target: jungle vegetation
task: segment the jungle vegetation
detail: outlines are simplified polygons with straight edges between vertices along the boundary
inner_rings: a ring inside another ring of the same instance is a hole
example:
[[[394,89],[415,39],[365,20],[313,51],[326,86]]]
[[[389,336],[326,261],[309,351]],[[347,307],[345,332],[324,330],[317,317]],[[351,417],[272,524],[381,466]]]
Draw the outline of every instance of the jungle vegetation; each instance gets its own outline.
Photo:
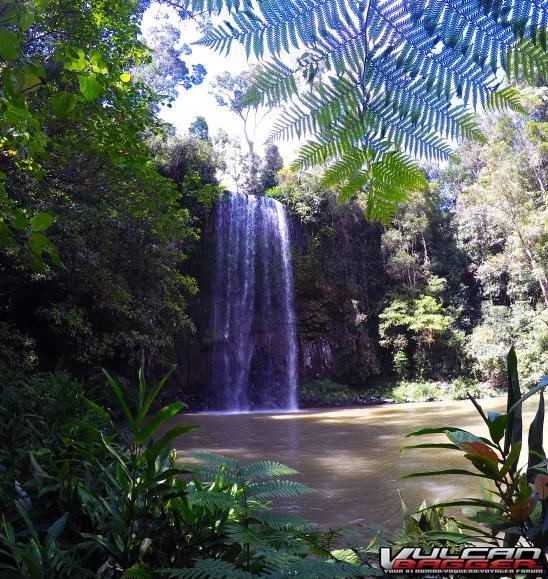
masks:
[[[305,521],[273,511],[271,501],[313,491],[291,479],[293,468],[263,460],[248,466],[214,454],[178,457],[172,442],[190,428],[167,425],[184,407],[169,391],[170,373],[183,343],[193,337],[192,303],[199,291],[194,268],[200,261],[200,233],[222,189],[216,174],[229,168],[227,140],[209,133],[206,119],[198,118],[186,135],[178,135],[157,116],[178,92],[204,81],[206,67],[185,65],[188,45],[174,52],[178,29],[163,25],[147,43],[138,28],[147,0],[4,0],[0,10],[0,574],[4,577],[248,577],[252,575],[346,577],[382,574],[375,565],[377,543],[351,550],[337,550],[338,531],[320,532]],[[385,287],[365,314],[356,309],[355,320],[368,321],[383,351],[377,373],[412,380],[474,381],[510,390],[508,413],[487,418],[491,442],[452,433],[452,449],[466,452],[475,469],[505,486],[483,506],[498,511],[492,529],[509,533],[517,520],[523,537],[546,548],[545,456],[537,437],[543,423],[540,408],[530,442],[538,459],[525,474],[515,473],[520,374],[525,388],[537,384],[548,364],[547,202],[546,9],[538,0],[443,2],[296,0],[260,2],[169,1],[185,19],[227,10],[229,20],[219,27],[207,25],[202,43],[222,51],[237,41],[261,60],[244,99],[230,105],[235,111],[259,103],[283,109],[275,134],[309,136],[295,167],[281,170],[279,152],[271,144],[260,161],[249,139],[247,152],[231,150],[236,164],[245,168],[241,186],[284,200],[303,228],[307,249],[295,260],[301,280],[354,274],[334,241],[353,247],[353,233],[373,218],[380,251],[375,285]],[[445,545],[464,529],[443,515],[409,516],[397,543],[438,540]],[[465,140],[445,167],[430,163],[446,158],[453,140]],[[512,342],[520,354],[505,363],[505,352]],[[496,116],[475,117],[480,108],[497,111]],[[232,90],[235,84],[226,76],[216,83]],[[519,91],[506,80],[534,86]]]

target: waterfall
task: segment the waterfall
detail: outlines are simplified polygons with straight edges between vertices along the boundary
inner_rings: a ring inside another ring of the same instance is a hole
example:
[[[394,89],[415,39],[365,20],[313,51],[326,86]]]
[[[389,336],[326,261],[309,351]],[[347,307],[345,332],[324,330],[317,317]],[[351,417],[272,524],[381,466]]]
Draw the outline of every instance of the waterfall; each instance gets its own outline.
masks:
[[[267,409],[297,410],[297,361],[296,324],[293,300],[293,283],[287,214],[284,205],[268,197],[231,193],[215,206],[215,264],[212,297],[212,328],[213,352],[211,374],[214,397],[213,407],[229,411],[241,411]]]

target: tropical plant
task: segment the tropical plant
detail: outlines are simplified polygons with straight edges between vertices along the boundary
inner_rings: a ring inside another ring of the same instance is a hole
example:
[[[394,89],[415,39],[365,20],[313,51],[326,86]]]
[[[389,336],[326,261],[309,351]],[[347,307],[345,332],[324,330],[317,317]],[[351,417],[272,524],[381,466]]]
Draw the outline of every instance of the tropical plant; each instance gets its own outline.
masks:
[[[285,465],[265,460],[242,466],[237,460],[201,451],[178,456],[173,447],[174,440],[197,426],[185,423],[169,428],[169,423],[184,407],[178,401],[156,410],[158,396],[169,375],[149,389],[141,370],[136,390],[129,396],[109,373],[105,374],[124,420],[115,422],[110,412],[79,395],[74,402],[73,417],[46,420],[13,407],[7,391],[0,408],[0,508],[0,575],[7,578],[23,577],[55,579],[62,577],[249,577],[258,575],[277,577],[299,574],[327,577],[363,577],[363,564],[370,568],[371,562],[350,551],[339,551],[333,546],[340,538],[340,531],[320,532],[304,519],[272,509],[272,501],[314,492],[307,486],[285,478],[298,473]],[[56,389],[59,397],[66,393],[64,386]]]
[[[208,27],[200,43],[221,52],[229,52],[233,43],[240,43],[248,56],[253,55],[261,61],[249,100],[270,106],[286,103],[271,137],[316,137],[302,148],[296,166],[303,168],[330,162],[323,182],[329,186],[340,184],[339,197],[343,201],[358,191],[366,196],[367,215],[387,222],[408,190],[420,187],[425,179],[408,155],[426,159],[444,159],[451,153],[450,140],[461,138],[482,138],[473,112],[481,108],[520,108],[517,90],[500,79],[503,69],[510,80],[523,79],[533,82],[546,77],[548,58],[546,51],[547,8],[537,0],[479,0],[455,1],[365,0],[357,2],[330,0],[295,0],[251,2],[236,0],[185,0],[177,4],[182,8],[210,14],[228,11],[231,16],[216,27]]]
[[[517,359],[515,351],[512,347],[507,355],[508,375],[507,413],[485,412],[474,398],[470,399],[488,428],[489,438],[476,436],[472,433],[457,427],[426,428],[406,435],[412,437],[442,433],[449,439],[448,443],[430,443],[406,446],[405,449],[434,449],[444,453],[448,450],[463,452],[473,469],[454,468],[436,471],[420,472],[405,475],[401,478],[443,476],[471,476],[480,478],[483,484],[483,498],[464,498],[428,507],[424,510],[452,507],[466,507],[467,522],[458,522],[458,542],[479,540],[497,545],[502,541],[504,545],[527,544],[541,549],[548,554],[548,462],[543,447],[544,409],[543,391],[548,385],[547,375],[534,387],[521,396],[517,368]],[[522,403],[536,393],[540,393],[538,409],[529,429],[528,438],[527,464],[522,466],[518,463],[523,444],[522,437]],[[437,536],[452,541],[451,533],[443,537]]]

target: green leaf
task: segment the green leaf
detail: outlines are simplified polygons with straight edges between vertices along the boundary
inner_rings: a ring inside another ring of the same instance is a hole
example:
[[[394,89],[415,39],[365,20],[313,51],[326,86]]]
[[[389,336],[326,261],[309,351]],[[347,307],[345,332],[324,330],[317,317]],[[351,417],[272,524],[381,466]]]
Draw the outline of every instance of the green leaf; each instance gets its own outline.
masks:
[[[4,27],[0,27],[0,57],[4,60],[12,60],[18,57],[20,47],[20,43],[16,35],[10,30]]]
[[[22,212],[16,210],[10,217],[10,224],[13,229],[18,230],[22,230],[26,228],[28,224],[27,220]]]
[[[76,95],[69,93],[63,92],[59,92],[52,96],[50,100],[50,105],[54,114],[57,118],[62,119],[66,118],[70,112],[74,109],[76,102]]]
[[[110,421],[110,416],[107,411],[106,411],[100,406],[94,402],[88,399],[84,399],[88,407],[92,410],[100,417],[104,420],[108,422]]]
[[[153,443],[145,452],[147,459],[153,460],[176,438],[188,432],[199,428],[199,425],[186,425],[172,428],[158,440]]]
[[[77,78],[79,78],[79,86],[81,94],[89,101],[93,100],[101,94],[102,90],[101,86],[94,77],[81,75]]]
[[[30,220],[30,225],[31,231],[35,232],[44,231],[52,224],[54,220],[54,216],[50,214],[41,212],[34,215]]]
[[[541,389],[538,408],[535,417],[530,426],[528,437],[528,448],[529,452],[528,461],[528,470],[527,472],[528,482],[533,482],[536,476],[536,472],[533,470],[535,466],[541,462],[546,456],[543,446],[544,424],[545,405],[543,392]]]
[[[459,446],[455,444],[443,443],[423,443],[425,444],[409,445],[405,446],[400,449],[400,453],[404,450],[413,449],[424,449],[422,448],[444,449],[461,450]]]
[[[521,441],[515,443],[512,447],[505,460],[500,470],[499,475],[502,479],[509,471],[515,472],[517,464],[521,450]]]
[[[485,474],[481,474],[461,469],[446,469],[448,470],[428,471],[420,472],[402,475],[397,478],[404,479],[433,476],[446,475],[461,475],[478,477],[482,478],[486,478]]]
[[[507,422],[507,415],[493,412],[489,412],[487,415],[488,420],[487,423],[492,440],[496,443],[498,443],[502,440],[506,426]]]
[[[157,429],[164,423],[169,420],[179,412],[185,405],[179,402],[175,402],[165,407],[160,410],[148,421],[142,429],[135,434],[136,443],[141,444],[153,436]]]
[[[505,456],[509,453],[512,446],[522,441],[522,410],[520,402],[520,390],[518,372],[517,357],[513,345],[509,351],[507,357],[508,383],[507,408],[507,413],[508,417],[505,431],[504,448]],[[511,467],[510,472],[515,472],[515,465]]]
[[[103,373],[106,377],[108,382],[109,383],[118,402],[130,424],[133,428],[134,422],[134,418],[129,408],[126,403],[122,392],[120,387],[109,373],[103,368]]]
[[[60,535],[64,528],[68,517],[68,513],[65,513],[51,525],[47,533],[44,543],[44,550],[46,555],[50,555],[52,550],[59,535]]]
[[[139,413],[137,418],[137,422],[140,423],[149,411],[150,407],[161,390],[165,383],[175,370],[175,367],[172,367],[169,371],[154,387],[148,396],[145,400]],[[143,379],[144,382],[144,376]]]
[[[412,432],[405,435],[405,437],[420,436],[432,434],[444,434],[447,432],[461,431],[462,429],[454,427],[441,427],[437,428],[427,428]]]
[[[461,431],[447,431],[446,434],[447,438],[454,444],[459,445],[464,442],[483,442],[481,438],[467,431],[459,430]]]
[[[505,507],[497,503],[483,499],[471,498],[466,499],[458,500],[440,503],[436,503],[432,505],[426,507],[418,511],[418,513],[435,509],[440,508],[448,508],[462,506],[469,506],[489,508],[505,511]]]

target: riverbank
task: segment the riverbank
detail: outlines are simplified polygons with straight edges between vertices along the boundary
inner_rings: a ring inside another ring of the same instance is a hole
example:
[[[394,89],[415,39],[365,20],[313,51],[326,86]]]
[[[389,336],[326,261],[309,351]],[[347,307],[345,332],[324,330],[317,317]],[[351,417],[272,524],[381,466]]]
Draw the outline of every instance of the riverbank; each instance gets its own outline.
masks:
[[[339,408],[385,404],[396,404],[412,402],[427,402],[459,400],[466,399],[468,393],[475,397],[488,398],[494,398],[504,394],[486,384],[474,382],[459,378],[452,382],[408,381],[382,378],[363,388],[349,386],[326,379],[312,381],[299,387],[299,407],[303,409],[314,408]]]

